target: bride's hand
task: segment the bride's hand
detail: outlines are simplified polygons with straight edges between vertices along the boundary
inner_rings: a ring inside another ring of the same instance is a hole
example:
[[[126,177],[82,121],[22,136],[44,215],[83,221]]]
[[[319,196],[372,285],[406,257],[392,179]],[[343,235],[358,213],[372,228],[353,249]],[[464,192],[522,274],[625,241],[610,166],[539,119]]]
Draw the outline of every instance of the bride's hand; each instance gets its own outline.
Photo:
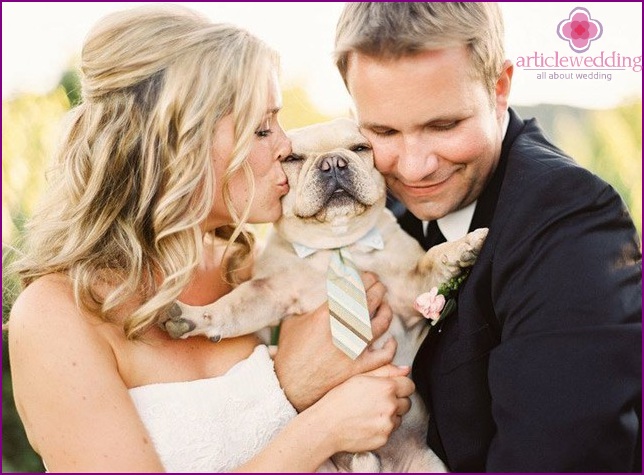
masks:
[[[414,392],[414,384],[407,376],[410,368],[387,365],[370,372],[354,376],[330,391],[308,411],[317,413],[322,428],[328,428],[335,452],[359,452],[377,449],[385,444],[392,432],[400,426],[402,417],[409,411],[411,404],[409,397]]]
[[[380,349],[367,348],[356,360],[352,360],[333,345],[330,328],[328,308],[326,303],[311,313],[285,319],[281,326],[279,344],[274,358],[276,374],[290,402],[300,412],[313,404],[331,389],[357,374],[373,370],[391,362],[396,351],[396,342],[392,338]],[[384,300],[386,289],[373,274],[364,273],[362,277],[367,293],[367,300],[372,326],[373,340],[379,338],[388,328],[392,318],[391,308]]]

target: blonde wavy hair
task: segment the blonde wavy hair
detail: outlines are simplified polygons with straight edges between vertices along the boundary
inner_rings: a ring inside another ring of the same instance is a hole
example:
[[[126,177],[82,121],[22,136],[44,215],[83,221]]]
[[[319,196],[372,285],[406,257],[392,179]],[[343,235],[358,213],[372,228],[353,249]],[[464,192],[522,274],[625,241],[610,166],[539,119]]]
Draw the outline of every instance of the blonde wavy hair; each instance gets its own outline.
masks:
[[[335,44],[336,65],[345,83],[351,53],[356,52],[382,59],[395,59],[416,54],[423,51],[463,45],[467,46],[470,53],[472,77],[481,80],[492,96],[505,59],[503,18],[498,4],[490,2],[350,2],[345,7],[337,24]]]
[[[228,184],[232,176],[243,171],[254,195],[253,174],[246,160],[256,131],[266,113],[269,79],[278,67],[278,55],[257,38],[234,25],[214,24],[191,10],[176,6],[145,6],[107,16],[95,26],[84,43],[81,61],[82,103],[70,112],[69,123],[56,156],[52,187],[27,228],[25,255],[15,264],[24,286],[45,274],[64,273],[72,279],[76,303],[97,313],[103,320],[112,321],[115,310],[134,299],[138,307],[124,320],[124,335],[133,340],[155,323],[188,283],[204,252],[201,225],[212,208],[216,180],[221,180],[226,204],[234,225],[216,231],[227,239],[234,251],[227,270],[228,277],[249,255],[254,239],[243,229],[253,199],[244,210],[233,209]],[[224,176],[215,178],[211,156],[217,122],[231,113],[235,123],[234,148]]]

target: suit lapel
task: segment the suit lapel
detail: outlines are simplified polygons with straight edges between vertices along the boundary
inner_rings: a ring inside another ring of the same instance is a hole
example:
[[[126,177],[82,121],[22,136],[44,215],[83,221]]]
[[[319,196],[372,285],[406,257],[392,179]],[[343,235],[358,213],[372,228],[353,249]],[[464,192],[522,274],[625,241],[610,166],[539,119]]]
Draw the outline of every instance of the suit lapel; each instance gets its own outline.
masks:
[[[501,153],[498,165],[490,181],[478,199],[475,211],[469,228],[469,232],[482,227],[489,227],[492,221],[498,200],[508,159],[510,149],[514,141],[524,127],[524,123],[516,113],[509,108],[510,120],[506,134],[503,141]]]

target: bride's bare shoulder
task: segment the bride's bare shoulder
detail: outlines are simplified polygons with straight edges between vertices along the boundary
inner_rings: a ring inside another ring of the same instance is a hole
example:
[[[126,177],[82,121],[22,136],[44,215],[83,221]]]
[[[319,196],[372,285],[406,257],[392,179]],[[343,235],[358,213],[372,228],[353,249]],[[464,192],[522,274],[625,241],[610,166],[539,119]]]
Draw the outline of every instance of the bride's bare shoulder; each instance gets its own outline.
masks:
[[[15,301],[12,306],[11,317],[10,322],[17,321],[13,319],[27,319],[32,316],[40,319],[39,315],[47,315],[51,313],[59,313],[61,305],[64,308],[72,306],[76,307],[73,294],[73,289],[71,281],[65,276],[60,274],[51,274],[40,277],[24,288]]]
[[[17,297],[12,306],[8,327],[10,333],[46,333],[51,338],[66,338],[66,336],[82,329],[86,331],[100,323],[97,317],[90,315],[80,309],[76,303],[74,296],[73,286],[69,278],[61,274],[52,274],[40,277],[28,285]]]

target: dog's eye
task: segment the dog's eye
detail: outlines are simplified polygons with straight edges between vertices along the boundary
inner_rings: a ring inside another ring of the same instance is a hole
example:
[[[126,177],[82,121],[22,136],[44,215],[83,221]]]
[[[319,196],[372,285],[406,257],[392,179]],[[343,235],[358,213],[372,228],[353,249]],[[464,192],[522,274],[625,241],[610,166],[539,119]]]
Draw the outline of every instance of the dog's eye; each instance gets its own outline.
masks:
[[[294,162],[303,160],[303,157],[299,155],[293,154],[291,154],[289,155],[283,159],[283,162]]]
[[[350,148],[350,150],[356,153],[367,151],[371,150],[371,147],[369,145],[363,144],[359,144]]]

